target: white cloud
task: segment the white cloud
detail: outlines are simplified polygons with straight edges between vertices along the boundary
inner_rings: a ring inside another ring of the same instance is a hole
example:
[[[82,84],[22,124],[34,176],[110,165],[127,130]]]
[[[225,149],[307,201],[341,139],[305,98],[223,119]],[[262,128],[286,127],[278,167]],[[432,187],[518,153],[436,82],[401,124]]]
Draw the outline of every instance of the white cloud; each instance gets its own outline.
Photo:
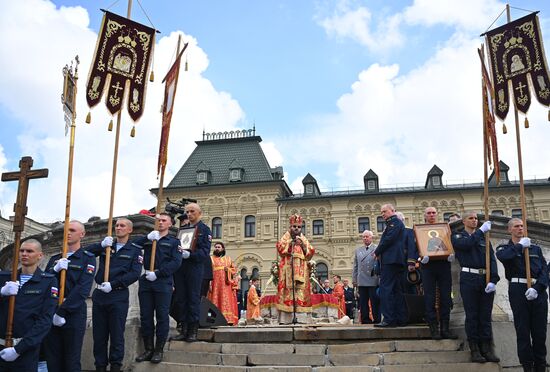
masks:
[[[62,84],[61,68],[79,53],[81,63],[79,71],[75,151],[71,214],[73,218],[86,219],[92,215],[108,217],[114,140],[114,132],[106,132],[110,118],[102,101],[92,111],[92,124],[83,124],[88,110],[84,97],[85,85],[97,36],[89,27],[88,13],[80,7],[56,9],[50,2],[42,0],[3,2],[3,10],[0,16],[0,33],[11,36],[0,39],[0,48],[11,53],[1,53],[0,69],[8,73],[0,74],[0,104],[23,122],[18,139],[23,154],[35,157],[35,166],[46,167],[51,171],[47,181],[32,181],[29,193],[29,217],[44,221],[64,218],[69,139],[64,137],[64,123],[60,99]],[[157,187],[156,170],[161,122],[160,108],[163,97],[162,78],[173,61],[178,35],[182,33],[184,42],[189,42],[188,52],[189,72],[181,71],[170,136],[168,165],[165,180],[165,186],[195,147],[194,141],[200,138],[203,130],[220,131],[232,129],[245,117],[241,107],[228,93],[218,91],[202,74],[208,67],[208,57],[194,38],[179,31],[158,39],[155,51],[155,82],[148,84],[145,114],[136,125],[136,138],[129,137],[132,124],[125,107],[122,117],[114,215],[131,213],[156,205],[156,199],[149,194],[148,189]],[[16,23],[18,32],[12,32]]]
[[[267,142],[263,141],[260,143],[263,151],[267,159],[270,166],[271,167],[283,166],[283,156],[277,148],[275,143],[273,142]]]
[[[328,16],[316,15],[317,23],[322,26],[328,35],[341,39],[348,38],[353,40],[375,52],[382,52],[401,45],[403,41],[403,37],[399,31],[399,25],[402,17],[398,14],[393,15],[374,21],[372,13],[369,9],[363,6],[352,7],[351,1],[344,0],[338,2],[332,14]]]

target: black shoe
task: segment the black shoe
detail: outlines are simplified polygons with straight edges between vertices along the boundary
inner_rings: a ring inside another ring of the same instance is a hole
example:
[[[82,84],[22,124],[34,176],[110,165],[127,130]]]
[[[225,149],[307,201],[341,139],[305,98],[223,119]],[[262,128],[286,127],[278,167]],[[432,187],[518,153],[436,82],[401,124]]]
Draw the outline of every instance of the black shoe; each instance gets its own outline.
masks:
[[[542,362],[544,363],[535,363],[534,367],[534,371],[537,372],[545,372],[546,370],[546,363]]]
[[[534,372],[534,367],[533,362],[525,362],[527,363],[522,363],[522,367],[524,372]]]
[[[106,366],[96,366],[96,367],[95,371],[98,372],[106,372]]]
[[[434,340],[439,340],[443,337],[440,335],[439,328],[437,321],[435,321],[428,324],[429,325],[430,333],[430,337]]]
[[[179,323],[178,328],[178,334],[174,336],[170,337],[170,341],[185,341],[188,335],[188,325],[185,323]],[[181,325],[181,329],[180,327]]]
[[[199,326],[199,323],[193,323],[189,325],[187,337],[185,340],[187,342],[195,342],[199,339],[197,339]]]
[[[373,325],[375,326],[373,327],[382,328],[396,327],[396,325],[391,323],[388,323],[384,321],[381,322]]]
[[[121,365],[117,364],[111,364],[110,371],[111,372],[121,372]]]
[[[440,334],[442,339],[458,339],[458,335],[455,334],[450,330],[449,325],[449,320],[443,320],[441,321],[441,325]]]
[[[485,358],[487,362],[492,362],[496,363],[500,362],[500,360],[496,355],[494,351],[494,348],[491,340],[487,340],[489,341],[481,341],[479,345],[480,346],[479,348],[481,355]],[[544,371],[545,369],[545,365],[543,370]]]
[[[152,357],[154,352],[153,341],[153,337],[145,337],[143,338],[144,344],[144,352],[135,358],[136,363],[137,362],[150,361]]]
[[[471,361],[474,363],[484,363],[487,361],[483,355],[480,352],[478,343],[475,341],[469,341],[469,345],[471,354]]]
[[[151,363],[155,363],[156,364],[161,362],[163,358],[163,351],[165,343],[165,340],[161,341],[157,340],[152,358],[150,359]]]

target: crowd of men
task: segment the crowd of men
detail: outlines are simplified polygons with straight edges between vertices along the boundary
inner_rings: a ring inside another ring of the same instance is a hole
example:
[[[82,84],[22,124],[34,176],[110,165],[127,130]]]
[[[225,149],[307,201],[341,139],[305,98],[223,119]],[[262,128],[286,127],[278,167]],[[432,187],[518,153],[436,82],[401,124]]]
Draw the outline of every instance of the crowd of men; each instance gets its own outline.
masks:
[[[197,203],[186,205],[185,227],[195,228],[195,242],[192,249],[183,249],[178,239],[169,234],[174,219],[167,213],[156,215],[158,228],[145,236],[130,238],[133,228],[130,219],[120,217],[115,224],[115,238],[108,236],[99,242],[83,247],[80,242],[85,235],[84,224],[71,220],[68,230],[68,254],[52,256],[43,272],[38,266],[43,256],[41,243],[33,239],[25,240],[20,246],[20,267],[16,281],[11,281],[11,272],[0,272],[0,344],[6,345],[7,322],[10,297],[15,296],[12,346],[5,346],[0,351],[0,371],[34,371],[39,369],[39,359],[45,359],[49,371],[80,371],[81,348],[86,326],[86,300],[95,281],[92,297],[93,349],[96,371],[120,371],[124,355],[124,332],[129,303],[129,286],[137,281],[144,352],[136,357],[137,362],[161,363],[169,331],[169,315],[176,319],[178,334],[171,339],[192,342],[197,341],[201,296],[207,296],[222,312],[229,324],[236,324],[240,316],[238,288],[239,281],[233,261],[227,256],[222,242],[217,243],[210,259],[211,231],[201,220],[201,209]],[[419,253],[413,230],[404,226],[404,217],[389,203],[380,208],[386,225],[377,245],[373,243],[373,233],[367,230],[362,233],[363,245],[355,251],[351,287],[337,275],[333,276],[334,287],[326,279],[318,292],[334,295],[338,300],[338,316],[353,316],[357,298],[361,323],[383,328],[405,326],[409,319],[405,297],[421,278],[425,308],[424,315],[433,340],[458,338],[449,328],[452,284],[451,265],[455,257],[460,265],[459,285],[465,313],[465,331],[473,362],[499,362],[494,350],[491,315],[498,276],[496,258],[503,263],[509,286],[508,292],[516,330],[518,357],[525,371],[544,371],[546,367],[546,330],[548,306],[548,267],[541,250],[526,237],[522,220],[513,217],[507,224],[511,239],[494,250],[484,235],[492,228],[489,220],[479,226],[476,212],[468,211],[462,216],[463,230],[453,232],[451,238],[455,253],[438,260]],[[301,231],[302,216],[294,215],[289,218],[289,227],[277,244],[279,259],[278,304],[280,324],[300,322],[299,315],[311,313],[311,259],[316,251]],[[245,300],[248,308],[247,319],[259,318],[260,297],[257,278],[253,278]],[[429,207],[424,210],[425,224],[437,223],[437,209]],[[59,302],[61,273],[65,273],[64,300]],[[529,257],[530,276],[526,275],[525,255]],[[485,279],[489,266],[489,282]]]

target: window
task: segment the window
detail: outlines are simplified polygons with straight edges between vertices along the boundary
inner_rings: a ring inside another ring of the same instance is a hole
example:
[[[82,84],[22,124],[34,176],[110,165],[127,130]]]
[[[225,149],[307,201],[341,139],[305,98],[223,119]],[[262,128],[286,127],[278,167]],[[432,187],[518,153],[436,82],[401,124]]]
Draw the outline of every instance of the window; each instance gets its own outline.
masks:
[[[246,216],[245,219],[245,237],[255,237],[255,217],[253,216]]]
[[[359,233],[363,233],[366,230],[370,230],[370,219],[367,217],[359,217],[358,220],[358,227]]]
[[[520,218],[521,220],[522,216],[522,210],[520,209],[512,209],[511,213],[511,217],[514,218]]]
[[[374,180],[368,180],[367,183],[367,189],[370,190],[376,190],[376,181]]]
[[[212,238],[217,239],[221,238],[222,234],[222,219],[218,217],[216,217],[212,219]]]
[[[383,232],[385,227],[385,221],[383,217],[377,217],[377,231],[379,232]]]
[[[313,223],[313,235],[323,235],[324,233],[324,224],[323,220],[314,220]]]
[[[500,216],[504,216],[504,214],[503,210],[493,210],[491,213],[491,215]]]
[[[241,181],[241,169],[232,169],[230,172],[230,181],[233,182],[237,181]]]
[[[197,183],[201,183],[202,184],[207,183],[207,172],[203,171],[201,171],[197,173]]]
[[[432,177],[432,182],[433,186],[440,186],[441,184],[441,180],[439,176],[434,176],[436,177]]]
[[[302,223],[301,230],[302,234],[306,235],[306,223],[304,219]]]
[[[316,266],[316,274],[318,282],[318,283],[322,283],[325,279],[328,279],[328,268],[326,264],[322,263],[318,263]],[[320,286],[317,285],[317,289],[318,291],[320,290]]]
[[[309,195],[312,194],[313,194],[313,184],[306,184],[305,187],[305,193]]]

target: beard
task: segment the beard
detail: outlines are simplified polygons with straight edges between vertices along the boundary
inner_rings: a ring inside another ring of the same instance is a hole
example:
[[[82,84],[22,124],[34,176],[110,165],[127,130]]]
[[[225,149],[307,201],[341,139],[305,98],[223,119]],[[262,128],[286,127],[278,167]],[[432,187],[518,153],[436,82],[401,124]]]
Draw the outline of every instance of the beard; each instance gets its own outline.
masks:
[[[225,250],[216,250],[212,253],[216,256],[219,257],[221,257],[225,256]]]

